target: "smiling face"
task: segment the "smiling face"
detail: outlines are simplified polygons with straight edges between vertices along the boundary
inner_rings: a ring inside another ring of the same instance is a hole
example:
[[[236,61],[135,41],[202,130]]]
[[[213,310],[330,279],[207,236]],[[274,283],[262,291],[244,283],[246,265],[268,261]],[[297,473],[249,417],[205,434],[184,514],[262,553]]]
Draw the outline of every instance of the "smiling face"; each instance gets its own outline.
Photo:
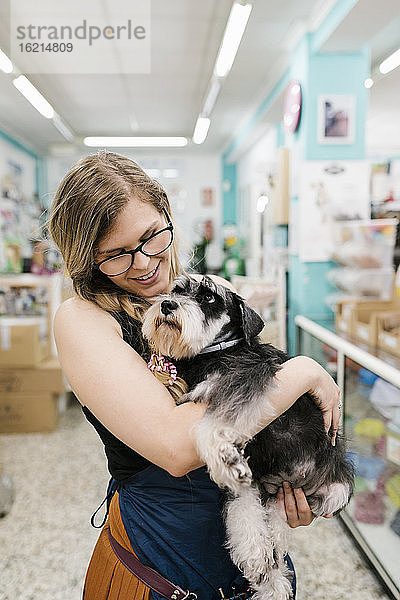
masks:
[[[157,211],[151,204],[133,198],[132,197],[118,216],[110,232],[99,242],[96,254],[96,263],[115,256],[120,253],[122,249],[133,250],[153,234],[167,226],[166,218],[164,214]],[[108,278],[116,285],[125,290],[148,299],[159,294],[165,293],[168,289],[171,265],[171,247],[160,254],[153,256],[146,256],[140,252],[135,253],[132,266],[126,271],[120,275]]]

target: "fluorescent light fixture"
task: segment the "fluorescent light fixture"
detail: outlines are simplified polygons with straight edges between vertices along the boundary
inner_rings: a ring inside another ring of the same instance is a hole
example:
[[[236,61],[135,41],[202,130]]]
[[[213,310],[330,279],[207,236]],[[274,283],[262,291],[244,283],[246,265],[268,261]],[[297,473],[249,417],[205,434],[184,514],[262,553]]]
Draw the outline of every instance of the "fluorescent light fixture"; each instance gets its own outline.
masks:
[[[179,175],[179,171],[178,169],[170,168],[168,169],[164,169],[162,173],[164,178],[177,178]]]
[[[186,137],[138,137],[123,136],[119,137],[85,137],[83,141],[86,146],[95,147],[99,146],[118,147],[182,147],[187,145],[188,141]]]
[[[217,58],[214,70],[216,77],[225,77],[229,72],[232,66],[252,9],[252,4],[242,4],[235,2],[232,7]]]
[[[400,64],[400,49],[398,49],[380,64],[379,69],[379,70],[382,74],[386,74],[398,67]]]
[[[74,141],[74,135],[73,133],[64,122],[57,113],[55,113],[53,119],[53,124],[64,137],[67,141],[72,142]]]
[[[221,83],[217,79],[213,79],[206,98],[202,112],[203,115],[208,116],[211,114],[221,87]]]
[[[11,61],[5,53],[0,49],[0,68],[3,72],[7,73],[11,73],[13,70],[13,65]]]
[[[367,78],[364,82],[364,84],[365,88],[370,89],[374,84],[374,82],[372,78]]]
[[[13,80],[13,84],[28,101],[46,118],[51,119],[54,117],[55,112],[53,108],[49,103],[42,95],[24,75],[20,75],[20,76]]]
[[[195,128],[193,135],[192,140],[195,144],[202,144],[205,140],[207,136],[208,131],[210,124],[210,119],[207,117],[199,116],[196,123]]]

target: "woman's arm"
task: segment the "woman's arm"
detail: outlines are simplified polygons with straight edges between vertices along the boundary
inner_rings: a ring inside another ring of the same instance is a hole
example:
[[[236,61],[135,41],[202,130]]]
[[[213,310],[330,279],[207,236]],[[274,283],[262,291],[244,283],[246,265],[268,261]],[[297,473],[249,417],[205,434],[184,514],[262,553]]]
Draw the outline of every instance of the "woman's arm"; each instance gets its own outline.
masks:
[[[206,405],[190,403],[177,407],[168,391],[153,375],[141,357],[123,340],[120,326],[113,317],[89,302],[74,298],[64,302],[57,311],[54,322],[54,330],[59,359],[64,373],[75,395],[82,404],[87,406],[106,428],[127,445],[149,460],[177,477],[201,466],[190,431],[192,427],[204,414]]]

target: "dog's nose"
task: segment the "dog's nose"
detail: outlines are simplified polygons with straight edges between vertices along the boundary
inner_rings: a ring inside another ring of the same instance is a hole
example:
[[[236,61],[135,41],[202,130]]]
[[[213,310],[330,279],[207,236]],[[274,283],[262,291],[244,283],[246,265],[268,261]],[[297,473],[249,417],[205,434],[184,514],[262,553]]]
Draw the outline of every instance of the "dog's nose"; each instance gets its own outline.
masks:
[[[172,313],[177,307],[178,309],[178,305],[175,301],[171,300],[163,300],[160,307],[161,308],[161,312],[166,316]]]

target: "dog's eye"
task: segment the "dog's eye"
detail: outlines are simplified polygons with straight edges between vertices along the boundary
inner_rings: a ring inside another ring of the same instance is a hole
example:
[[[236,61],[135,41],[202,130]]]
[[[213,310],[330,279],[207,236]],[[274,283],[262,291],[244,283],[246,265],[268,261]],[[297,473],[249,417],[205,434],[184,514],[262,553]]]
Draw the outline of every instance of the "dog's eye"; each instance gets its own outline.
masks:
[[[216,302],[215,301],[215,297],[210,293],[206,293],[203,298],[205,302],[210,303]]]

